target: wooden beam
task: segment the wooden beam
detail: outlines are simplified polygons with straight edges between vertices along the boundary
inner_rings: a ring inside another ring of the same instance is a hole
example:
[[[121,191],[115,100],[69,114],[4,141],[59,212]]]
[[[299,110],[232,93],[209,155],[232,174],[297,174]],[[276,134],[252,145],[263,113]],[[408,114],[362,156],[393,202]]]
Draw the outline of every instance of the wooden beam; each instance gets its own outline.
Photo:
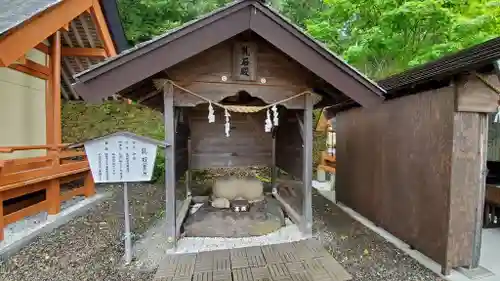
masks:
[[[65,32],[69,31],[69,22],[65,24],[61,27],[60,31],[67,31]]]
[[[11,64],[20,57],[52,34],[66,24],[88,9],[92,6],[93,0],[65,0],[43,12],[39,16],[35,17],[9,33],[0,40],[0,66],[7,66]]]
[[[40,44],[37,44],[34,48],[46,54],[49,54],[49,47],[43,43],[38,43]]]
[[[32,68],[33,64],[29,63],[30,61],[31,60],[27,60],[27,64],[15,64],[9,65],[9,69],[10,68],[14,70],[19,71],[31,76],[39,78],[45,80],[49,80],[49,76],[48,73],[50,73],[49,68],[39,65],[42,67],[38,67]],[[36,65],[37,63],[32,62]]]
[[[115,56],[117,53],[107,25],[100,4],[98,0],[93,0],[93,4],[90,8],[90,13],[99,35],[108,56]]]
[[[87,57],[107,57],[107,54],[105,49],[99,48],[73,48],[63,47],[61,51],[63,57],[64,56],[68,56]]]

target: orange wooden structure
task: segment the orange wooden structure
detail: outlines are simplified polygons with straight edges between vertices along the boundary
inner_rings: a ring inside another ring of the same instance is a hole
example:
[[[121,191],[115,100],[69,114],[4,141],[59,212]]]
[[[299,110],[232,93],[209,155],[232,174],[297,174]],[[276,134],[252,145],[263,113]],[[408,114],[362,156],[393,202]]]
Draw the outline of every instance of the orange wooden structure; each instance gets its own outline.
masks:
[[[335,154],[329,152],[328,146],[325,150],[320,152],[320,160],[319,164],[317,168],[319,170],[323,170],[330,173],[336,173],[336,158]],[[332,136],[328,135],[334,132],[330,121],[327,117],[324,110],[323,110],[320,116],[316,125],[316,132],[323,133],[327,134],[327,138]]]
[[[114,1],[84,0],[55,0],[40,8],[35,0],[32,6],[26,3],[25,7],[2,7],[6,13],[13,14],[19,13],[19,17],[13,22],[0,21],[0,68],[6,67],[46,81],[45,100],[45,128],[46,142],[39,145],[18,146],[15,142],[12,146],[0,147],[0,160],[0,173],[0,241],[3,240],[3,226],[44,210],[51,214],[57,214],[60,210],[61,202],[78,195],[93,196],[95,190],[87,159],[83,151],[69,150],[62,144],[61,121],[61,99],[80,99],[72,89],[73,75],[82,71],[110,56],[116,55],[118,49],[124,49],[124,37]],[[32,49],[45,54],[46,61],[45,66],[26,57]],[[21,151],[41,151],[40,156],[19,158],[14,154]],[[102,11],[104,6],[114,8],[114,11]],[[60,188],[69,182],[74,183],[69,187]],[[110,31],[113,23],[113,37]]]

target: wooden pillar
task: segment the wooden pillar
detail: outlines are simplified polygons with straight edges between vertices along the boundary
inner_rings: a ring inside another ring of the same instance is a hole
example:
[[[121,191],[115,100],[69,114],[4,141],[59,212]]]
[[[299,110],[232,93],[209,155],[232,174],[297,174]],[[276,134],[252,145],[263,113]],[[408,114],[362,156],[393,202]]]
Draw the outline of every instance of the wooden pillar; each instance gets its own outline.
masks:
[[[276,128],[273,128],[272,143],[272,156],[271,175],[271,185],[273,190],[273,192],[276,187],[277,189],[276,183],[277,185],[278,171],[276,164]]]
[[[191,165],[192,144],[190,136],[188,139],[187,146],[188,152],[187,150],[188,164],[187,170],[185,176],[186,194],[186,198],[187,197],[191,196],[191,188],[192,176],[191,169],[192,163]]]
[[[175,114],[173,101],[174,93],[172,84],[168,83],[164,88],[164,111],[165,141],[169,146],[165,148],[165,177],[166,199],[166,229],[168,248],[174,248],[176,245],[176,209],[175,186],[176,182],[175,175],[175,120]]]
[[[94,195],[95,195],[95,184],[91,171],[88,171],[84,179],[84,196],[86,197],[90,197]]]
[[[313,149],[313,102],[311,94],[305,94],[305,101],[303,131],[303,196],[302,209],[303,221],[302,230],[305,235],[312,235],[312,225],[313,221],[312,216],[312,183],[313,161],[312,157]]]
[[[59,180],[57,179],[53,179],[48,182],[48,185],[46,191],[46,200],[48,203],[48,214],[51,215],[55,215],[59,213],[60,211],[61,205],[60,184]]]
[[[488,130],[488,124],[489,122],[487,113],[480,113],[479,120],[480,124],[479,125],[479,154],[480,163],[478,171],[479,183],[479,189],[476,195],[476,208],[475,229],[473,241],[472,258],[470,269],[474,269],[479,267],[479,264],[481,252],[483,222],[483,220],[486,191],[487,165]]]
[[[61,121],[61,44],[60,31],[56,31],[51,37],[50,54],[50,67],[51,71],[49,81],[50,88],[47,94],[48,97],[46,98],[47,104],[47,136],[48,144],[62,144]]]

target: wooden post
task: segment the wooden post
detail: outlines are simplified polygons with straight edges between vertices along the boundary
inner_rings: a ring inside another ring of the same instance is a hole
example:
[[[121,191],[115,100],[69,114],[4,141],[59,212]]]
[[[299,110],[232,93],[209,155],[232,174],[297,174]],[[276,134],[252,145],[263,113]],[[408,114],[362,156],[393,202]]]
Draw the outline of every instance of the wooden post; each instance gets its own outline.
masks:
[[[0,241],[3,241],[4,239],[4,221],[3,204],[3,196],[1,192],[0,194]]]
[[[90,197],[94,195],[95,195],[95,185],[91,171],[88,171],[84,179],[84,196],[86,197]]]
[[[303,194],[302,211],[303,219],[302,232],[307,235],[312,235],[312,225],[313,221],[312,216],[312,183],[313,161],[312,157],[313,147],[313,102],[311,94],[305,94],[305,101],[304,118],[303,127]]]
[[[60,211],[61,202],[60,189],[60,184],[58,179],[53,179],[48,182],[48,186],[46,190],[46,199],[49,205],[48,210],[48,214],[51,215],[55,215],[59,213]]]
[[[481,252],[482,236],[483,220],[484,210],[486,191],[486,183],[487,169],[486,165],[487,161],[488,133],[488,115],[484,113],[477,113],[480,114],[479,121],[480,123],[479,128],[480,132],[479,141],[480,142],[479,146],[480,150],[479,153],[480,165],[478,173],[479,173],[479,189],[476,195],[477,196],[476,207],[476,214],[475,229],[472,253],[472,262],[469,268],[472,269],[479,267],[479,264]]]
[[[191,195],[191,187],[192,177],[191,168],[191,164],[192,144],[191,139],[189,136],[187,145],[188,153],[187,151],[188,163],[188,167],[185,176],[186,193],[186,197],[192,196]]]
[[[276,164],[276,135],[275,130],[277,129],[273,129],[272,144],[272,156],[271,175],[271,183],[272,189],[276,188],[277,178],[278,177],[277,172],[278,172]]]
[[[52,96],[51,102],[52,118],[53,125],[51,126],[52,132],[48,131],[48,134],[52,134],[54,136],[52,138],[53,144],[62,144],[61,121],[61,44],[60,31],[56,31],[53,35],[51,39],[50,54],[50,67],[51,71],[50,82],[50,93],[47,94]]]
[[[166,229],[168,248],[174,248],[176,245],[176,207],[175,186],[176,182],[175,175],[175,119],[174,115],[175,115],[173,100],[174,94],[173,86],[169,83],[164,86],[164,112],[165,142],[171,146],[165,147],[165,177],[166,199]]]

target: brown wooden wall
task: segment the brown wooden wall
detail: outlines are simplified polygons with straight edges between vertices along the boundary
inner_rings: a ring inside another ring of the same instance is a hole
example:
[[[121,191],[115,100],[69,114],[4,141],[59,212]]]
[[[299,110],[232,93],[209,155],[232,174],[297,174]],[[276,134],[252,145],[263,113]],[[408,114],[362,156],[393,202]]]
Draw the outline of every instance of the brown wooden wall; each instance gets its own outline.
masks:
[[[230,138],[226,137],[224,129],[225,120],[224,111],[215,106],[215,123],[208,123],[208,105],[200,105],[190,111],[189,117],[191,129],[192,147],[192,165],[194,169],[200,169],[220,167],[268,166],[272,164],[272,135],[264,131],[266,112],[262,111],[258,113],[246,114],[230,112],[231,116],[230,121],[231,125]]]
[[[171,79],[182,86],[213,101],[220,101],[226,97],[233,96],[240,91],[247,91],[252,97],[257,97],[267,103],[273,103],[295,95],[308,89],[314,88],[318,80],[302,66],[284,54],[269,43],[257,36],[251,37],[250,41],[256,45],[256,73],[258,78],[254,81],[237,81],[232,76],[234,43],[249,39],[244,36],[240,36],[217,45],[170,68],[166,71]],[[176,106],[193,106],[207,102],[206,101],[175,88],[176,96],[174,102]],[[288,108],[304,108],[303,99],[293,99],[283,104]],[[228,81],[221,80],[224,75]],[[266,79],[263,84],[261,79]],[[314,101],[319,103],[319,98]]]
[[[184,175],[188,168],[189,159],[188,150],[188,141],[190,137],[190,132],[188,116],[189,108],[176,108],[177,114],[178,114],[176,118],[177,122],[176,126],[175,145],[175,168],[176,180],[178,180]]]
[[[450,196],[459,196],[455,193],[450,194],[450,186],[454,130],[454,89],[450,87],[441,90],[422,93],[392,100],[374,109],[354,109],[337,115],[337,183],[336,192],[338,201],[352,208],[378,225],[440,263],[446,265]]]
[[[297,117],[299,117],[301,121],[303,117],[303,110],[286,110],[281,112],[280,123],[276,135],[276,163],[277,167],[298,179],[302,179],[303,165],[302,154],[303,154],[301,130],[300,124]]]

